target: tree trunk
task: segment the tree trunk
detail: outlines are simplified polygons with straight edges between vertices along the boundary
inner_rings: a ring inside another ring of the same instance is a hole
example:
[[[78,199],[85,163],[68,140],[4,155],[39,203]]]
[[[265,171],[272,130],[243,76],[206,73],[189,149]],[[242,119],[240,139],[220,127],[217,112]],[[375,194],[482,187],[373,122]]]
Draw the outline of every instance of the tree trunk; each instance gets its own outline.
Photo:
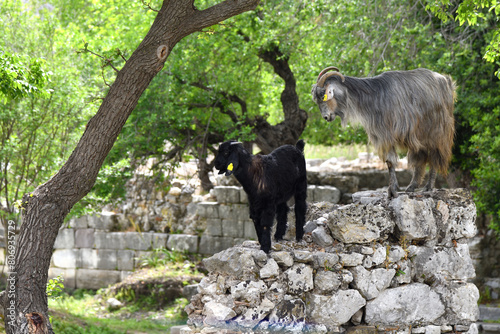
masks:
[[[118,73],[116,79],[95,116],[88,122],[87,127],[77,146],[63,167],[47,182],[39,187],[31,194],[23,198],[25,212],[17,241],[14,268],[12,273],[14,293],[9,293],[1,299],[5,310],[5,318],[7,333],[53,333],[48,317],[48,309],[46,291],[47,276],[54,243],[59,229],[73,205],[88,193],[94,184],[99,170],[128,117],[136,105],[139,98],[154,77],[162,68],[171,50],[183,37],[243,12],[254,9],[258,5],[259,0],[227,0],[202,11],[195,10],[192,0],[165,0],[151,28],[142,42]]]
[[[283,55],[277,46],[273,46],[271,49],[260,52],[259,57],[273,66],[275,73],[279,75],[285,82],[285,87],[281,95],[281,100],[284,116],[284,121],[274,126],[270,125],[263,117],[256,117],[256,123],[254,132],[256,133],[256,143],[264,154],[268,154],[277,147],[286,144],[295,145],[300,136],[305,128],[308,117],[306,111],[299,107],[299,99],[296,90],[296,82],[293,73],[288,64],[288,57]]]

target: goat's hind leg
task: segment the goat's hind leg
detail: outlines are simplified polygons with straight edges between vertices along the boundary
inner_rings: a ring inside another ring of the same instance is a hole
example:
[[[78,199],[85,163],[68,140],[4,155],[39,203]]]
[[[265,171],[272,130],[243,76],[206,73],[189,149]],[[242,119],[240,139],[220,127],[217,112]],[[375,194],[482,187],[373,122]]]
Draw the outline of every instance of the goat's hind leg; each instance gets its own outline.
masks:
[[[412,179],[409,186],[406,188],[406,192],[414,192],[416,188],[420,186],[423,176],[425,172],[425,168],[427,161],[427,155],[424,151],[414,152],[410,151],[408,154],[408,161],[413,170]]]
[[[262,244],[262,236],[261,238],[262,233],[262,229],[260,223],[260,218],[252,218],[252,221],[253,219],[255,229],[259,244]]]
[[[398,196],[399,186],[396,175],[395,171],[395,167],[397,164],[398,159],[397,154],[394,148],[392,148],[388,153],[387,160],[386,158],[386,163],[388,167],[389,172],[389,176],[388,197],[391,198],[397,198]]]
[[[294,207],[295,215],[296,238],[297,242],[301,240],[304,234],[304,229],[305,219],[307,208],[306,197],[307,199],[307,184],[305,181],[299,188],[298,186],[295,196],[295,209]]]
[[[276,215],[277,222],[276,231],[274,236],[276,241],[277,240],[282,240],[287,228],[287,216],[289,211],[289,207],[286,203],[282,203],[277,206],[277,210]]]
[[[424,191],[432,191],[435,185],[436,175],[436,170],[431,166],[430,170],[429,171],[429,179],[424,188]]]

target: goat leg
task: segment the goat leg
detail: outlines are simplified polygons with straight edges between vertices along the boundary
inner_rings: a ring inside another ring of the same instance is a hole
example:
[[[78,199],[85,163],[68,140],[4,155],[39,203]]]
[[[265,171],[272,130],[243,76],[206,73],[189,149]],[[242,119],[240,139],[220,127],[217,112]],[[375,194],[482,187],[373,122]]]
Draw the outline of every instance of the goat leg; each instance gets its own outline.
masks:
[[[289,210],[289,208],[286,203],[282,203],[277,206],[277,212],[276,216],[277,222],[276,231],[274,236],[276,241],[277,240],[282,240],[287,228],[287,217]]]
[[[254,218],[252,218],[257,236],[260,245],[261,243],[262,245],[262,236],[261,238],[262,233],[262,229],[260,225],[260,219]]]
[[[425,191],[430,191],[434,188],[435,184],[436,176],[436,171],[435,169],[431,167],[429,173],[429,179],[427,183],[424,188]]]
[[[418,188],[421,182],[423,174],[424,174],[425,170],[425,165],[418,164],[420,165],[415,166],[413,170],[412,180],[411,181],[410,185],[406,188],[406,192],[414,192],[416,188]]]
[[[395,166],[397,162],[397,154],[395,150],[396,149],[391,149],[386,160],[386,163],[388,167],[389,173],[388,199],[389,198],[397,198],[398,196],[399,187],[395,171]]]
[[[271,246],[271,230],[272,226],[275,216],[275,212],[271,210],[268,209],[263,212],[262,213],[260,221],[261,233],[259,241],[261,246],[261,251],[262,249],[265,253],[269,253]]]
[[[299,241],[301,240],[304,234],[304,229],[305,219],[307,208],[306,198],[307,194],[307,185],[305,185],[305,190],[301,193],[297,193],[295,197],[295,209],[294,207],[296,221],[295,225],[296,229],[296,240]]]

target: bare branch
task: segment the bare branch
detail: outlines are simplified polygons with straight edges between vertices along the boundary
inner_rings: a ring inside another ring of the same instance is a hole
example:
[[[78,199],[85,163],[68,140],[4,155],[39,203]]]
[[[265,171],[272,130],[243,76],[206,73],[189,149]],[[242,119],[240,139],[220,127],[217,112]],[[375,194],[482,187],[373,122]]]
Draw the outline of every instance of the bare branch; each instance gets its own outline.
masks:
[[[145,1],[146,0],[141,0],[142,3],[145,9],[148,9],[155,12],[159,13],[159,10],[157,10],[151,7],[150,5],[151,4]]]

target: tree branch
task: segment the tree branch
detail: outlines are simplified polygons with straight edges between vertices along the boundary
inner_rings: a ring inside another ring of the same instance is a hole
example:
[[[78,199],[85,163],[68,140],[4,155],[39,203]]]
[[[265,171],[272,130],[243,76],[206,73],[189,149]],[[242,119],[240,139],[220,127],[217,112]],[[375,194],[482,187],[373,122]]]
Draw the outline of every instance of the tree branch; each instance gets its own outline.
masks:
[[[256,8],[260,0],[226,0],[202,11],[196,10],[193,16],[193,20],[198,23],[194,25],[196,30],[200,30],[204,28],[209,27],[225,20],[231,17],[246,11],[252,10]]]

